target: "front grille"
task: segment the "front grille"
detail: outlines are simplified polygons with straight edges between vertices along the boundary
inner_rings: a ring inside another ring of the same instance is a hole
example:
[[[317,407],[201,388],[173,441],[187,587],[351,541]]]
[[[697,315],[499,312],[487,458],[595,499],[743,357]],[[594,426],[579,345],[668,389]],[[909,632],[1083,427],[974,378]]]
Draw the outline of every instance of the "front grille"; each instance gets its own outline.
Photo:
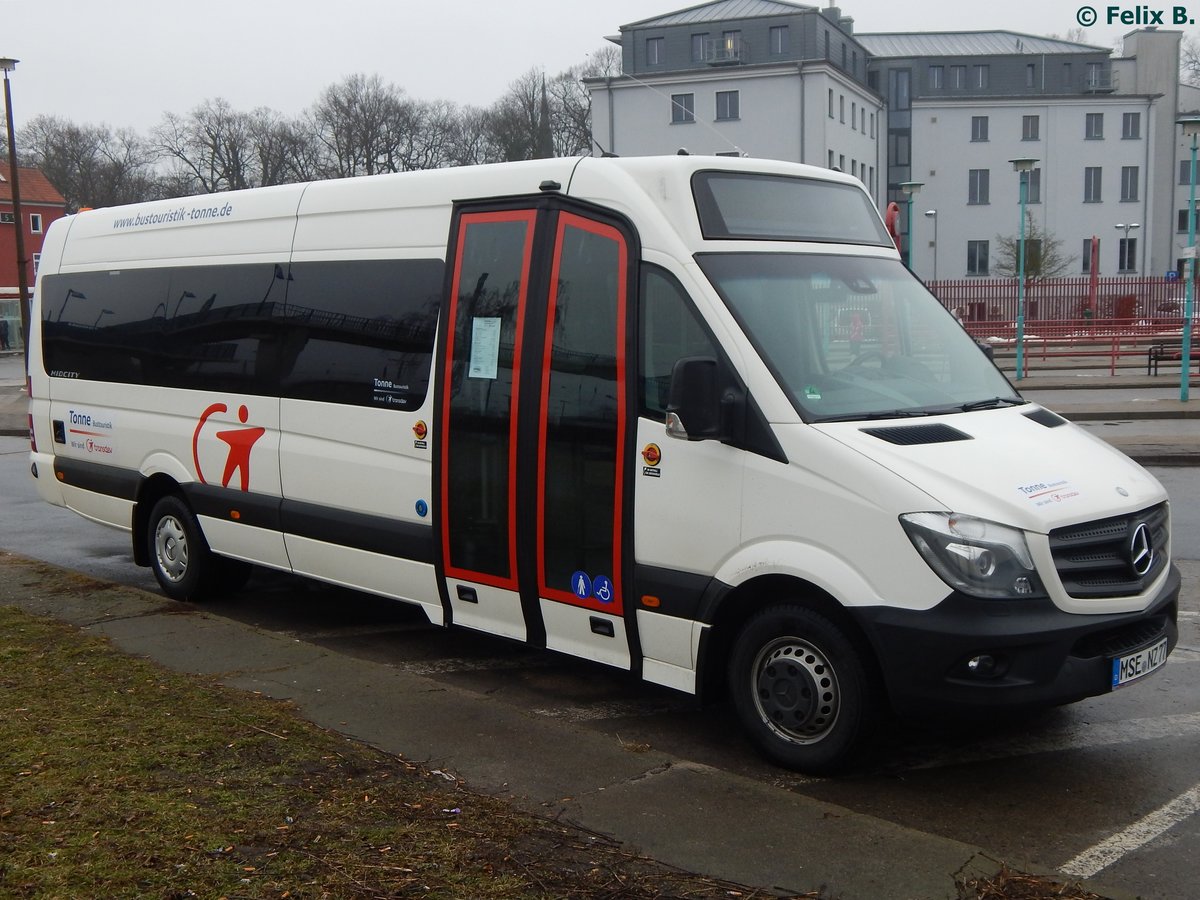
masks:
[[[1134,595],[1142,592],[1162,571],[1167,564],[1168,526],[1168,504],[1162,504],[1134,513],[1057,529],[1050,532],[1049,541],[1057,572],[1067,594],[1077,599],[1091,599]]]
[[[1146,620],[1139,621],[1114,630],[1086,637],[1078,641],[1070,655],[1082,658],[1107,657],[1119,657],[1150,644],[1165,634],[1167,629],[1167,616],[1162,615]]]

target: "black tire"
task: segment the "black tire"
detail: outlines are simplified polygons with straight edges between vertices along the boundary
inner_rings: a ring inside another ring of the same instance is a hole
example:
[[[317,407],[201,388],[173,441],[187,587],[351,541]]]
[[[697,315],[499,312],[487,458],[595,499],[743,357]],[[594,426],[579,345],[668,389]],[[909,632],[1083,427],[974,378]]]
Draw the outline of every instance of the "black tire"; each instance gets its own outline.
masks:
[[[767,757],[781,766],[811,774],[828,774],[844,767],[869,735],[878,710],[866,664],[856,646],[839,625],[807,607],[789,604],[764,609],[747,623],[735,641],[729,664],[729,681],[734,706],[753,743]]]
[[[152,508],[147,529],[147,548],[150,565],[161,588],[172,599],[183,601],[198,601],[212,593],[221,562],[210,550],[195,516],[185,502],[179,496],[169,495],[158,500]]]

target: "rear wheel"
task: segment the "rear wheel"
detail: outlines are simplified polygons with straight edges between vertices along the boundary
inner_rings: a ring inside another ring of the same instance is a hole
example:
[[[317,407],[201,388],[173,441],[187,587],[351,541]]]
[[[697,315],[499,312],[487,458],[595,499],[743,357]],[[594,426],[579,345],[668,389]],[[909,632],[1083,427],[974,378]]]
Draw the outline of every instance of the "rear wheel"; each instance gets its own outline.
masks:
[[[782,605],[765,609],[748,622],[736,640],[730,660],[729,677],[734,706],[752,741],[765,756],[786,767],[815,774],[833,771],[845,765],[868,734],[876,711],[866,666],[854,644],[841,627],[823,615],[800,605]]]
[[[197,601],[222,591],[235,591],[246,583],[252,569],[250,564],[217,556],[210,550],[195,516],[181,497],[169,495],[158,500],[152,508],[147,531],[148,555],[152,569],[161,588],[172,600]]]

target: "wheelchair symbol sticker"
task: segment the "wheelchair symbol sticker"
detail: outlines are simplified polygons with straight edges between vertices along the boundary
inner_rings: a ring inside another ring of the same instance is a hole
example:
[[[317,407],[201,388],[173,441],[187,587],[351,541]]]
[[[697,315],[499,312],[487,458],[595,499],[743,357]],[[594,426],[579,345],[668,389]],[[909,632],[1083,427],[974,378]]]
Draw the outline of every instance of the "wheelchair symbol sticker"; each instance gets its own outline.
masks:
[[[608,577],[601,575],[597,575],[592,580],[594,597],[604,603],[609,603],[613,602],[615,593],[614,585]]]
[[[571,577],[571,589],[575,596],[580,599],[587,599],[591,597],[593,589],[593,585],[592,581],[587,574],[581,571],[576,571]]]

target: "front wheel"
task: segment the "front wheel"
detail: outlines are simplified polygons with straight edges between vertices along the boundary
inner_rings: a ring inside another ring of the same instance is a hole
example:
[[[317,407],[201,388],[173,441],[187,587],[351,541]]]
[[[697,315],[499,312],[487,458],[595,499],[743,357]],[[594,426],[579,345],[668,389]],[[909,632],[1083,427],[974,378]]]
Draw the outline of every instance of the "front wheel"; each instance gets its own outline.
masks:
[[[734,706],[752,741],[765,756],[785,767],[814,774],[828,773],[845,765],[868,734],[876,712],[866,666],[856,646],[839,625],[807,607],[788,604],[765,609],[748,622],[736,640],[730,660],[729,679]]]

